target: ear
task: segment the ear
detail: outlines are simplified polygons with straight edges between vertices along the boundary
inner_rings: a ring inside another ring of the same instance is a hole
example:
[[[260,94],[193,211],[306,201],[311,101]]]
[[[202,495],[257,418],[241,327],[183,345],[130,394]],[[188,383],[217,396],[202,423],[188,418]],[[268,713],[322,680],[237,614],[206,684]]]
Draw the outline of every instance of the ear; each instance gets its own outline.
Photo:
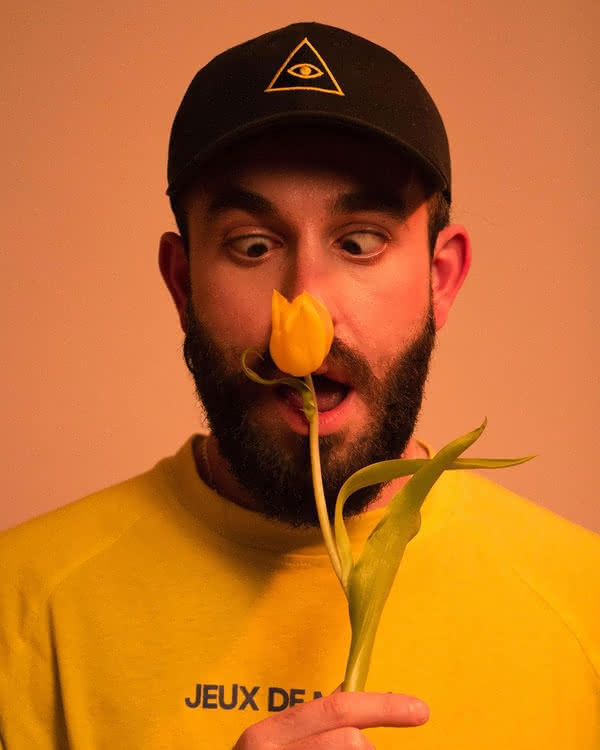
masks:
[[[186,312],[190,291],[190,284],[189,263],[184,250],[183,242],[180,236],[173,232],[166,232],[161,237],[159,247],[159,266],[161,274],[175,304],[179,317],[182,330],[186,331]]]
[[[442,230],[438,235],[431,264],[431,283],[433,307],[435,319],[436,330],[441,329],[447,320],[448,314],[453,302],[467,275],[471,264],[471,243],[466,229],[461,225],[453,224]]]

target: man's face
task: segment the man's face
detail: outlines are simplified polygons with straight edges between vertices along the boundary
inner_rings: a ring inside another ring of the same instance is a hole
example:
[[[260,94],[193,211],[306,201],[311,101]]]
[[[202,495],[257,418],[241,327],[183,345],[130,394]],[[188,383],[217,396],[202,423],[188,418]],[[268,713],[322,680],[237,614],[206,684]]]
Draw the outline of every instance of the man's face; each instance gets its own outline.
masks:
[[[221,454],[264,514],[295,525],[318,525],[312,488],[306,420],[279,389],[256,385],[243,375],[240,364],[241,352],[252,345],[265,357],[249,359],[249,364],[265,378],[281,376],[268,353],[273,288],[291,300],[305,290],[324,302],[334,321],[334,343],[325,363],[330,379],[314,378],[323,407],[336,406],[320,414],[320,445],[325,495],[331,513],[341,484],[350,474],[369,463],[400,457],[411,437],[420,407],[436,330],[431,305],[427,207],[421,189],[401,161],[391,158],[389,150],[355,137],[303,129],[267,134],[236,150],[187,199],[190,246],[190,296],[188,300],[185,354]],[[355,493],[347,503],[347,514],[360,513],[377,495],[381,485]]]

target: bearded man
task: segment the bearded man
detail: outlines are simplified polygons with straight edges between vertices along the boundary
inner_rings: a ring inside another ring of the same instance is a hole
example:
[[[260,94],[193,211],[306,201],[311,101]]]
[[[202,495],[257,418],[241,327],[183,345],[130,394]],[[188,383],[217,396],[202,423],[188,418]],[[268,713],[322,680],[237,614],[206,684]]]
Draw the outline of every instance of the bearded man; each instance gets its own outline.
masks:
[[[169,148],[168,190],[178,229],[160,238],[159,265],[184,333],[184,356],[211,427],[208,435],[192,435],[178,451],[144,474],[22,525],[2,536],[0,735],[5,750],[121,747],[321,750],[327,748],[544,748],[592,750],[600,737],[599,537],[476,475],[458,470],[441,476],[423,504],[421,530],[408,547],[379,626],[366,693],[334,690],[342,679],[349,641],[348,608],[323,546],[313,495],[307,422],[296,394],[287,386],[266,388],[248,379],[241,369],[242,352],[251,346],[261,354],[249,364],[266,380],[283,376],[269,353],[272,290],[292,300],[306,290],[330,311],[335,332],[330,352],[315,374],[324,493],[330,519],[343,480],[367,464],[401,457],[431,459],[435,450],[415,436],[433,346],[470,267],[471,247],[467,229],[450,221],[451,177],[448,143],[441,115],[417,76],[389,51],[344,30],[315,23],[297,23],[227,50],[202,68],[191,83],[175,116]],[[355,558],[407,478],[360,489],[346,503],[345,518]]]

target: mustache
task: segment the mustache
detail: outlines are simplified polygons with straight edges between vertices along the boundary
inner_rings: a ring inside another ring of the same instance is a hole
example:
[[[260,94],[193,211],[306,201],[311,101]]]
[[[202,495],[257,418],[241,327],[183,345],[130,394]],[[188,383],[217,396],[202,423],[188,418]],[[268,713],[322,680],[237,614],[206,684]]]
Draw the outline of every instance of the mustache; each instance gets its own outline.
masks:
[[[336,337],[333,341],[329,352],[325,360],[330,368],[344,373],[353,388],[364,389],[372,389],[381,382],[373,373],[367,359],[361,354],[353,350],[343,341]],[[255,358],[252,367],[259,376],[268,379],[274,379],[280,375],[280,371],[272,358],[269,348],[260,351],[258,349],[261,359]],[[249,356],[248,363],[251,361]]]

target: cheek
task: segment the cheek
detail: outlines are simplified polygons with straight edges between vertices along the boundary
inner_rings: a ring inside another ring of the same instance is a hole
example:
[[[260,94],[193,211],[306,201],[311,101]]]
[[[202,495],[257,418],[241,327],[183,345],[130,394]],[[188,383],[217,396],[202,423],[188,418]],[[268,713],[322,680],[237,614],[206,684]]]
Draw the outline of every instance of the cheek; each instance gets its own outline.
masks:
[[[346,307],[340,318],[345,320],[343,333],[340,326],[340,336],[356,347],[373,363],[384,361],[391,355],[407,347],[421,330],[429,307],[429,269],[420,268],[411,273],[402,273],[391,270],[389,274],[381,275],[377,280],[373,279],[371,284],[357,288],[345,298],[353,301]]]
[[[208,327],[217,343],[225,349],[232,347],[239,350],[252,346],[265,349],[268,344],[271,325],[271,304],[272,286],[266,284],[264,289],[245,283],[245,279],[233,278],[230,273],[226,279],[216,271],[206,274],[201,271],[192,275],[192,296],[197,316],[202,323]]]

